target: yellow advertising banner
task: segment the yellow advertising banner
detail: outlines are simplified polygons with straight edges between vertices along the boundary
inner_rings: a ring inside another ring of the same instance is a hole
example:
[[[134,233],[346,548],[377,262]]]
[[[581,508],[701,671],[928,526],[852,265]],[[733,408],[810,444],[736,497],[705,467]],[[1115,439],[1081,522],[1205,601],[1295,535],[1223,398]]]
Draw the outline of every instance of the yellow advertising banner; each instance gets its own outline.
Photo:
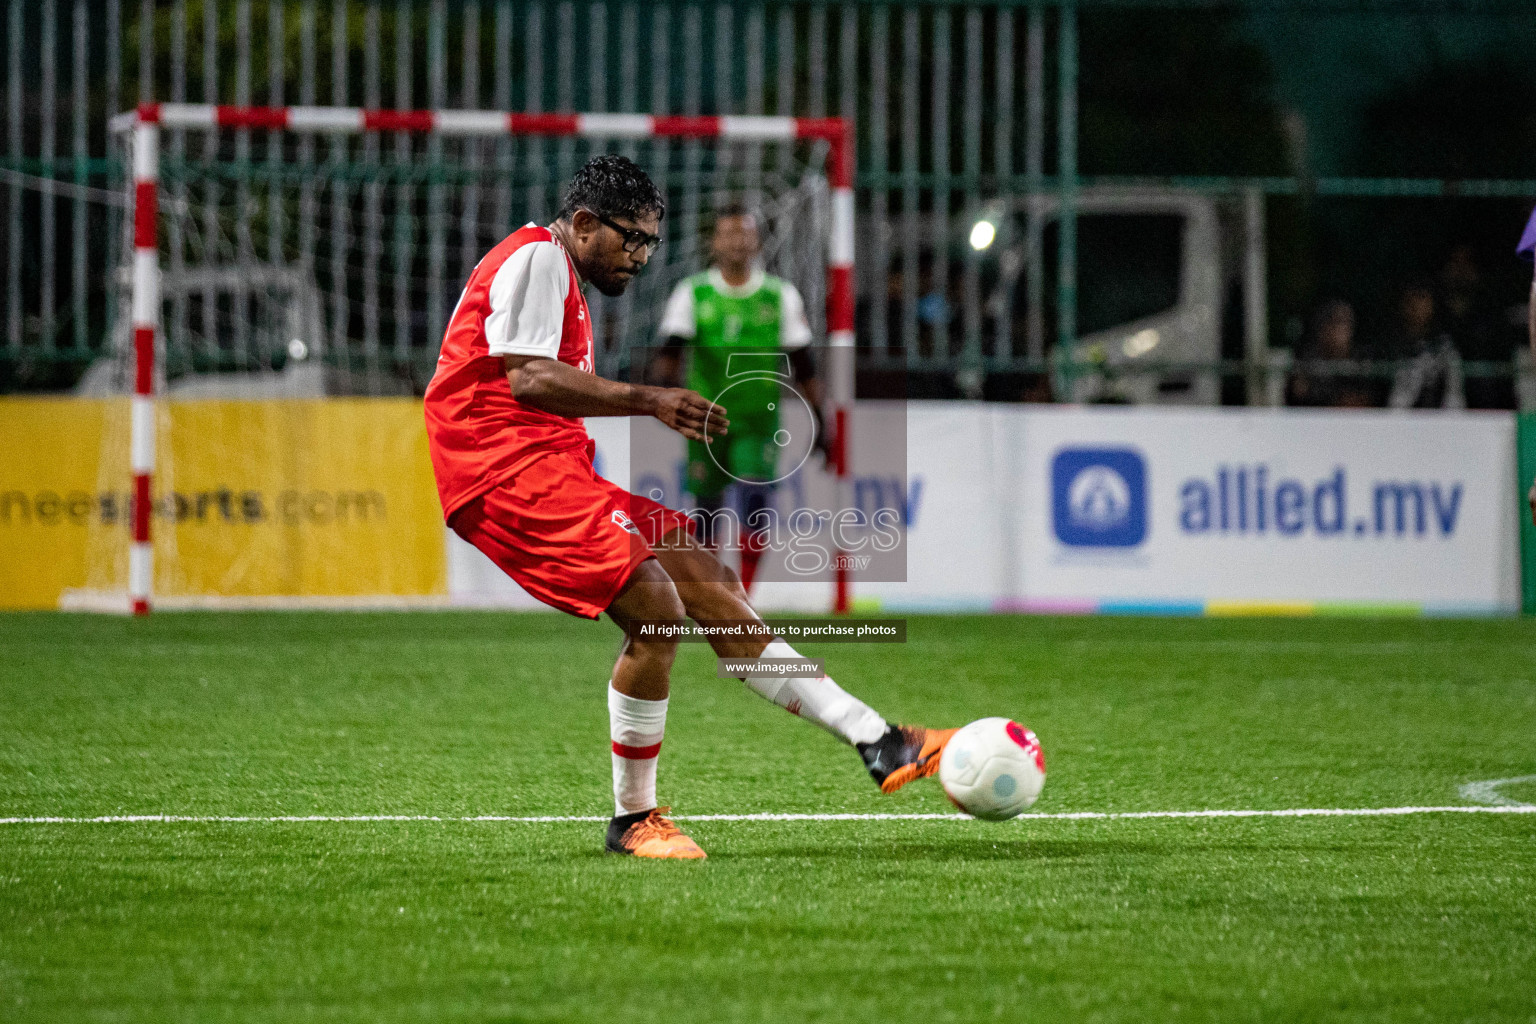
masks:
[[[98,474],[109,403],[103,401],[8,398],[0,401],[0,608],[54,608],[66,588],[83,586],[86,581],[88,537],[104,512],[98,493]],[[127,535],[123,538],[125,572]]]
[[[446,594],[444,531],[428,458],[420,404],[410,399],[316,399],[243,401],[203,400],[160,403],[153,508],[156,596],[169,602],[232,599],[425,598]],[[0,608],[54,608],[70,593],[111,593],[124,589],[131,517],[127,400],[7,399],[0,406]]]

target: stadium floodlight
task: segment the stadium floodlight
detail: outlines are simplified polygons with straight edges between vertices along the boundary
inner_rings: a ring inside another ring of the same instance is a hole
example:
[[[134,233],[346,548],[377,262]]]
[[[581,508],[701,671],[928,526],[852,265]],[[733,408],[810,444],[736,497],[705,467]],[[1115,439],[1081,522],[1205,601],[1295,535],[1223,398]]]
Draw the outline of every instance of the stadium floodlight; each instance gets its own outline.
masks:
[[[980,252],[987,250],[993,245],[1003,228],[1007,211],[1001,202],[995,200],[984,204],[970,230],[968,240],[973,250]]]
[[[753,189],[767,161],[749,154],[770,144],[807,142],[823,151],[827,216],[816,221],[824,282],[829,398],[833,404],[831,462],[842,492],[848,490],[849,408],[853,396],[854,220],[852,129],[846,119],[761,116],[660,116],[607,113],[531,113],[478,110],[378,110],[343,107],[252,107],[174,103],[147,103],[111,119],[112,136],[131,147],[131,271],[119,275],[131,293],[131,350],[119,352],[131,366],[133,389],[129,450],[133,484],[127,594],[134,614],[147,614],[155,594],[151,518],[156,452],[156,355],[165,360],[164,305],[170,295],[160,261],[164,235],[179,231],[175,258],[189,246],[217,247],[228,234],[238,235],[239,261],[233,267],[181,273],[177,295],[235,287],[278,295],[277,348],[293,361],[324,359],[321,330],[308,339],[294,327],[323,319],[325,303],[302,260],[251,261],[253,230],[267,230],[274,254],[283,248],[283,231],[316,232],[312,181],[307,200],[291,204],[298,214],[275,201],[253,219],[254,200],[239,206],[250,175],[266,174],[273,192],[308,174],[336,173],[334,166],[313,160],[313,148],[291,166],[274,168],[295,147],[269,146],[267,163],[244,156],[238,173],[245,176],[222,190],[236,193],[236,209],[227,216],[215,210],[216,199],[187,200],[185,178],[179,179],[180,199],[162,194],[161,134],[204,133],[216,150],[219,133],[289,133],[311,147],[316,137],[423,136],[436,148],[444,141],[536,138],[601,140],[633,147],[686,139],[688,173],[698,179],[699,146],[712,140],[746,154],[729,160],[732,169]],[[366,307],[376,336],[379,317],[393,315],[399,339],[411,331],[413,291],[440,305],[442,280],[406,285],[397,259],[394,310]],[[339,310],[357,302],[346,285],[376,269],[383,274],[375,235],[363,240],[374,245],[362,272],[349,254],[332,256],[338,271],[328,282]],[[474,206],[463,204],[464,252],[479,242]],[[850,606],[847,570],[836,569],[834,606],[841,611]],[[431,190],[441,184],[440,167],[406,168]],[[344,211],[332,228],[337,238],[356,239],[357,227]],[[365,176],[383,166],[376,158],[351,175],[365,189],[379,187]],[[233,331],[250,333],[257,325],[242,319],[237,306]],[[430,258],[405,265],[429,264],[440,278],[444,260]],[[721,176],[705,185],[718,193],[727,186]],[[201,314],[212,321],[214,302],[205,302]],[[391,209],[391,224],[412,215]],[[371,221],[384,223],[374,200]],[[411,153],[408,141],[394,152]],[[218,273],[239,281],[230,286]]]
[[[997,232],[995,224],[989,220],[983,219],[976,221],[970,232],[969,239],[971,247],[978,251],[983,251],[990,247],[995,240]]]

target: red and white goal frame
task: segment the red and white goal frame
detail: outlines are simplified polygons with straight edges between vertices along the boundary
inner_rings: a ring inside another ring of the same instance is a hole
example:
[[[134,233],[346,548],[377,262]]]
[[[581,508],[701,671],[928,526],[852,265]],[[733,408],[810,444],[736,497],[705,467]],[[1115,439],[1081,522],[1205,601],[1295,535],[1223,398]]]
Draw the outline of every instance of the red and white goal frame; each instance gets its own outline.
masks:
[[[474,110],[373,110],[345,107],[250,107],[148,102],[111,120],[113,132],[133,131],[132,172],[134,231],[131,310],[134,362],[130,454],[134,491],[128,592],[134,615],[148,614],[153,596],[153,550],[151,540],[151,489],[156,449],[154,395],[157,326],[160,316],[160,271],[157,235],[160,133],[164,129],[213,131],[247,129],[333,135],[390,132],[465,137],[545,136],[624,140],[655,138],[724,139],[745,142],[825,141],[829,146],[827,169],[831,192],[827,277],[828,392],[833,406],[832,460],[843,498],[848,477],[850,408],[853,396],[854,301],[853,282],[854,251],[853,136],[851,123],[843,118],[804,118],[765,116],[662,116],[608,113],[527,113]],[[849,580],[843,557],[834,558],[834,608],[841,613],[850,607]]]

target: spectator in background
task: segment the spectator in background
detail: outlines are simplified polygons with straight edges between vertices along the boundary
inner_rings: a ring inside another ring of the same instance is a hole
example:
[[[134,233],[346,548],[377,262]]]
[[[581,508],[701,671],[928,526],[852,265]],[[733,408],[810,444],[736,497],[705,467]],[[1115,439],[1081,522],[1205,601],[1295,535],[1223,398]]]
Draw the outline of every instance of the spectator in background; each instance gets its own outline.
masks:
[[[1390,340],[1389,352],[1401,362],[1393,381],[1388,405],[1398,409],[1461,409],[1466,407],[1460,358],[1447,334],[1441,330],[1437,321],[1433,286],[1427,281],[1413,281],[1402,288],[1397,303],[1395,332]]]
[[[1291,406],[1364,408],[1379,405],[1379,389],[1368,375],[1359,372],[1355,335],[1356,320],[1354,310],[1349,302],[1335,298],[1320,303],[1313,312],[1305,335],[1300,345],[1297,364],[1287,384],[1286,403]]]
[[[1492,375],[1467,371],[1464,384],[1466,407],[1477,409],[1516,409],[1513,366],[1514,340],[1506,324],[1495,314],[1484,287],[1484,277],[1471,244],[1458,244],[1452,248],[1438,275],[1439,295],[1439,321],[1461,359],[1468,362],[1505,364],[1504,370]]]
[[[922,355],[947,354],[949,347],[948,333],[954,309],[946,282],[939,281],[935,260],[932,254],[925,252],[919,260],[918,297],[916,303],[916,313],[919,325],[919,348]]]
[[[1053,384],[1049,373],[1026,373],[1023,378],[1020,396],[1020,401],[1027,403],[1047,404],[1055,401]]]

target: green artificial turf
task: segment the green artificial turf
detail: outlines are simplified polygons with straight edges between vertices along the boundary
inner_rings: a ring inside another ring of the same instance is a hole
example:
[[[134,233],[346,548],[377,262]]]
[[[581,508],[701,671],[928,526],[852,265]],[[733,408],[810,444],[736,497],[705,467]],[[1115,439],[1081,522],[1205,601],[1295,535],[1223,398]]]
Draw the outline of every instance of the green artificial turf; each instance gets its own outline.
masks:
[[[0,824],[0,1021],[97,1021],[738,1021],[1536,1020],[1536,814],[1439,814],[1402,817],[969,821],[699,822],[687,826],[711,855],[705,863],[645,863],[601,854],[602,824],[481,822]],[[0,616],[0,816],[191,815],[603,815],[610,809],[604,687],[618,637],[612,626],[536,614],[165,614],[141,621],[50,615]],[[892,718],[948,725],[991,714],[1013,715],[1039,732],[1051,772],[1036,812],[1458,805],[1463,782],[1536,774],[1536,621],[1042,619],[913,617],[907,645],[819,646],[836,678]],[[707,648],[686,646],[678,662],[661,772],[662,799],[680,814],[760,812],[941,813],[950,809],[931,780],[882,798],[845,747],[714,675]],[[1536,784],[1506,788],[1506,798],[1536,802]]]

